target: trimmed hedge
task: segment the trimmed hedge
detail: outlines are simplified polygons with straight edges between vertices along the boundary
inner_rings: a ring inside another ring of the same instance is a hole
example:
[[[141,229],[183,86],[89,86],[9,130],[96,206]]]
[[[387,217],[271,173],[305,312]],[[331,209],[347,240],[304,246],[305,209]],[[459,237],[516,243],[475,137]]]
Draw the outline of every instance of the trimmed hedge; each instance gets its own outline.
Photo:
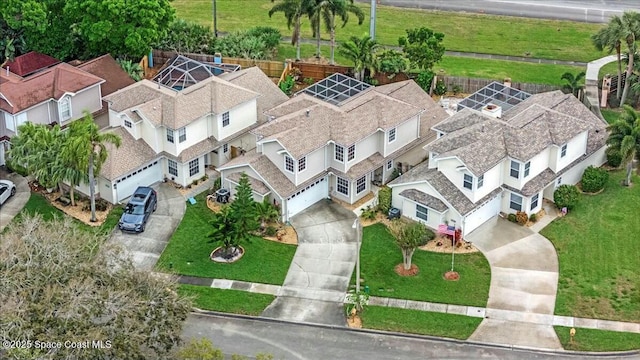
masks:
[[[613,148],[608,148],[606,151],[607,160],[607,164],[613,168],[617,168],[621,165],[622,161],[622,157],[620,153],[620,152]]]
[[[577,203],[579,199],[580,193],[575,185],[561,185],[555,190],[554,195],[554,202],[558,208],[563,208],[572,209]]]
[[[582,190],[585,192],[594,193],[599,191],[603,189],[605,185],[608,180],[609,174],[605,169],[589,166],[584,172],[581,180]]]

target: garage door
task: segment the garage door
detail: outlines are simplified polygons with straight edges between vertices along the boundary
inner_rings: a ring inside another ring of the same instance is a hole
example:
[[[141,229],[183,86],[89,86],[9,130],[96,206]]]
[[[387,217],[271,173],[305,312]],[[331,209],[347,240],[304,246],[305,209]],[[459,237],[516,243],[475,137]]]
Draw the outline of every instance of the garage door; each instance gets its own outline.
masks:
[[[497,196],[488,202],[483,206],[477,209],[466,217],[464,225],[464,235],[468,234],[488,220],[499,214],[500,210],[500,201],[501,197]]]
[[[160,161],[155,161],[117,180],[116,181],[116,200],[119,202],[131,196],[137,187],[142,186],[149,186],[162,180],[162,167]]]
[[[317,202],[328,197],[328,182],[326,177],[316,181],[287,199],[287,209],[288,217],[291,217],[307,208]]]

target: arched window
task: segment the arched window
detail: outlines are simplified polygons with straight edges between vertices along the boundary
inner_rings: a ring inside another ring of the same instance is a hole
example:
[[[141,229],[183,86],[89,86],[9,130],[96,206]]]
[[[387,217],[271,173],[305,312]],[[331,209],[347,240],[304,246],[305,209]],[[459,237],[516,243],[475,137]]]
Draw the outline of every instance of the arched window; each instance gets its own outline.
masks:
[[[72,117],[71,116],[72,111],[71,110],[70,96],[64,96],[59,102],[59,106],[61,121],[67,120]]]

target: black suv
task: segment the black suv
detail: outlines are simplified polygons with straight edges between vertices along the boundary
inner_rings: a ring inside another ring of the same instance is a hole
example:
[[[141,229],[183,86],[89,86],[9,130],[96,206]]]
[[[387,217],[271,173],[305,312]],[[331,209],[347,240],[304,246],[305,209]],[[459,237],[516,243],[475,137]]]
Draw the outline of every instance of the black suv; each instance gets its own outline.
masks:
[[[151,213],[157,209],[157,194],[155,190],[149,187],[138,187],[135,191],[125,208],[118,225],[119,229],[125,231],[137,232],[137,233],[145,231],[145,226]]]

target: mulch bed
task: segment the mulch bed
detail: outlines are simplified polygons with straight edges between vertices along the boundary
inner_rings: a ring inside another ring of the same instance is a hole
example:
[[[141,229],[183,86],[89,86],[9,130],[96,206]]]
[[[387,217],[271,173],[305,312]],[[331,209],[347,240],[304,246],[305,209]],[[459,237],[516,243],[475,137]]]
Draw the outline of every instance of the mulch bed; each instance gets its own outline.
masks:
[[[448,271],[443,276],[445,280],[452,281],[458,281],[460,277],[458,272],[452,271]]]
[[[401,262],[400,264],[396,265],[394,269],[395,272],[400,276],[408,277],[409,276],[414,276],[418,274],[419,273],[419,269],[416,264],[412,264],[409,270],[404,270],[404,266]]]

